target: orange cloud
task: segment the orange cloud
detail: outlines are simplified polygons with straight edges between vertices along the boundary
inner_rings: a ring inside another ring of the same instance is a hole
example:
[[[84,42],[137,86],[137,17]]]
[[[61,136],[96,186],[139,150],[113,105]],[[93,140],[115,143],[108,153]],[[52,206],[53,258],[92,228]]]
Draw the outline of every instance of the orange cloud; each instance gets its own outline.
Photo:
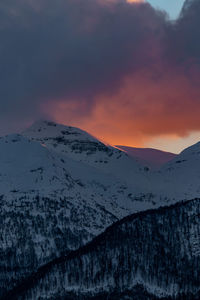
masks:
[[[57,1],[51,0],[37,1],[33,8],[32,1],[25,1],[13,0],[11,5],[1,12],[0,24],[4,31],[2,38],[2,50],[0,54],[1,69],[0,76],[0,94],[2,95],[0,103],[0,127],[1,133],[10,124],[19,123],[18,127],[37,118],[51,118],[63,123],[81,127],[113,144],[142,145],[152,141],[161,136],[185,136],[191,132],[200,129],[199,115],[200,107],[200,42],[199,38],[200,32],[200,1],[195,1],[181,16],[175,23],[171,23],[165,14],[156,10],[147,2],[141,5],[133,5],[122,0],[79,0],[71,1],[61,0]],[[13,3],[21,22],[17,22],[17,18],[10,13],[13,9]]]
[[[67,124],[78,126],[107,141],[112,144],[124,144],[132,146],[142,146],[153,139],[157,136],[175,137],[176,136],[186,136],[191,131],[200,130],[199,116],[200,106],[200,92],[199,88],[192,86],[190,79],[185,76],[183,70],[170,68],[164,72],[166,73],[158,74],[156,79],[154,73],[144,70],[126,78],[123,84],[116,92],[109,94],[101,94],[96,97],[95,103],[87,113],[77,116],[77,112],[84,111],[87,103],[71,101],[61,101],[52,108],[50,108],[51,114],[55,120]]]

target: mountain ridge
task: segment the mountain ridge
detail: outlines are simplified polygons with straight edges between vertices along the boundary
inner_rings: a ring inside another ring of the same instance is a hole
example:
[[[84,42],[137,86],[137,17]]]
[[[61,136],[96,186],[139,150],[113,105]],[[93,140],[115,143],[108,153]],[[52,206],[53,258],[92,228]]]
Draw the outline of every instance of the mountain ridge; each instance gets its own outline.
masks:
[[[0,138],[0,185],[1,189],[0,204],[1,221],[0,234],[1,238],[0,251],[0,277],[4,279],[0,281],[0,290],[13,287],[20,278],[27,276],[41,265],[49,261],[63,253],[79,247],[104,230],[108,225],[132,211],[142,210],[153,205],[150,200],[134,199],[135,190],[124,181],[123,181],[112,172],[112,165],[119,160],[119,150],[112,149],[108,152],[105,145],[101,154],[102,144],[95,146],[95,153],[85,148],[90,154],[83,155],[83,162],[79,160],[81,152],[76,160],[61,151],[54,151],[51,147],[47,147],[45,143],[22,135],[16,134]],[[111,164],[107,172],[104,162],[102,167],[93,166],[102,164],[102,162],[95,163],[95,156],[97,151],[97,159],[101,160],[98,155],[103,155],[109,161],[109,154],[114,152]],[[124,154],[122,160],[129,164],[133,162]],[[84,159],[92,155],[92,163],[88,164]]]
[[[81,260],[81,257],[83,257],[89,253],[96,253],[97,250],[94,250],[98,247],[102,248],[104,244],[107,245],[107,243],[105,239],[112,243],[113,235],[116,239],[118,235],[117,231],[116,233],[116,228],[121,227],[120,231],[121,230],[119,234],[125,235],[125,239],[120,240],[126,243],[126,240],[128,244],[130,236],[135,229],[134,220],[141,222],[147,218],[150,226],[152,226],[153,225],[152,229],[158,228],[156,227],[155,227],[157,222],[160,222],[160,217],[162,220],[162,216],[165,216],[168,220],[169,216],[173,216],[175,222],[179,222],[177,223],[180,228],[180,222],[184,222],[183,221],[182,217],[178,217],[179,213],[181,213],[183,217],[184,215],[184,220],[186,220],[186,217],[185,212],[189,217],[189,225],[185,224],[185,225],[189,226],[190,230],[193,230],[193,224],[197,224],[195,222],[199,219],[196,214],[200,212],[200,201],[199,199],[195,199],[193,200],[180,202],[170,206],[166,207],[162,207],[158,209],[150,210],[144,212],[140,212],[126,217],[107,228],[103,233],[96,237],[89,243],[81,248],[70,253],[66,256],[61,257],[61,258],[54,262],[50,265],[50,264],[44,268],[43,267],[42,274],[41,274],[39,270],[39,276],[34,276],[34,282],[30,277],[29,281],[24,283],[20,286],[12,291],[13,292],[8,293],[6,297],[10,296],[9,297],[9,299],[22,299],[20,298],[22,295],[24,290],[25,293],[28,285],[30,290],[32,285],[37,285],[37,281],[40,282],[40,286],[39,290],[41,290],[41,283],[43,286],[44,279],[42,279],[44,275],[50,282],[52,277],[49,275],[46,276],[45,273],[51,272],[54,267],[55,270],[55,265],[60,264],[64,264],[66,260],[67,261],[72,261],[77,258]],[[162,292],[159,297],[158,288],[158,290],[155,289],[155,290],[152,295],[156,296],[157,295],[159,299],[176,299],[174,298],[179,299],[177,294],[176,289],[173,291],[162,294]],[[34,297],[38,294],[33,292],[33,296],[29,296],[32,294],[27,292],[28,298],[22,298],[25,299],[35,299]],[[130,233],[128,233],[128,227],[123,229],[124,224],[133,224],[133,230],[131,226],[130,229]],[[195,254],[194,255],[198,258],[196,259],[200,259],[200,251]],[[114,240],[114,245],[116,245],[116,247],[121,247],[118,243],[118,242]],[[155,225],[151,223],[155,217],[156,215],[156,221]],[[198,229],[196,230],[200,230],[200,223],[198,222]],[[94,290],[93,295],[98,294],[99,293]],[[165,231],[160,230],[160,233],[164,234]],[[141,232],[138,232],[137,238],[138,236],[138,239],[141,233]],[[186,206],[189,206],[190,210],[184,209],[188,207]],[[158,238],[159,240],[159,234],[157,237],[157,234],[154,238]],[[199,247],[200,245],[200,239],[198,239]],[[54,298],[53,294],[52,293],[51,296],[53,300]],[[64,265],[61,269],[63,270],[65,269]],[[184,289],[180,292],[184,294]],[[190,291],[186,291],[186,296],[187,294]],[[152,218],[148,219],[150,218],[147,216],[152,216]],[[141,280],[137,283],[141,284]],[[56,286],[54,283],[54,288],[55,290]],[[128,289],[128,286],[124,285],[126,286],[124,287]],[[125,243],[125,246],[121,246],[126,248],[126,244]],[[102,260],[104,256],[101,256],[103,257],[102,258],[98,258]],[[187,299],[195,299],[193,298],[186,298]],[[92,291],[91,294],[90,293],[87,295],[92,295]],[[192,218],[196,215],[195,219]],[[148,292],[151,294],[150,289]],[[138,226],[140,226],[140,223],[138,223]],[[180,244],[183,241],[179,241]],[[130,292],[131,294],[131,290],[129,287]],[[169,258],[171,260],[172,258],[173,257]],[[14,297],[17,295],[17,298]],[[157,229],[158,231],[159,233],[159,229]],[[93,259],[91,255],[91,259]],[[103,263],[101,260],[101,264]],[[79,272],[78,270],[75,272]],[[60,276],[64,276],[64,274]],[[80,278],[79,276],[79,280],[81,280]],[[73,289],[74,288],[72,288],[71,293]],[[138,299],[142,299],[144,298],[140,298]],[[184,299],[184,298],[180,298],[180,299]],[[162,249],[166,249],[166,246],[165,248]],[[175,243],[175,241],[172,242]],[[108,251],[110,251],[109,248]],[[171,263],[171,261],[168,262]],[[51,286],[51,284],[48,285]],[[136,293],[138,293],[137,290]],[[77,299],[79,299],[78,296]],[[143,232],[142,235],[144,234]],[[124,245],[123,243],[121,244]],[[163,244],[162,247],[164,246]],[[188,250],[183,250],[186,251]],[[124,258],[125,260],[125,255]],[[198,275],[193,275],[196,276]],[[145,284],[144,287],[145,289]],[[34,286],[33,289],[34,291]],[[112,293],[112,288],[111,291]],[[197,291],[198,293],[198,288]]]
[[[164,164],[176,157],[177,155],[173,153],[160,150],[152,148],[141,148],[119,145],[116,146],[116,147],[124,151],[129,155],[136,158],[140,159],[140,161],[144,164],[145,164],[151,168],[156,169],[158,169]]]
[[[0,277],[4,279],[0,281],[0,288],[1,292],[14,287],[18,281],[28,276],[42,265],[55,259],[62,254],[79,248],[98,235],[114,222],[132,213],[191,199],[200,196],[199,177],[198,172],[200,164],[199,144],[194,145],[184,151],[157,171],[153,171],[147,168],[136,159],[131,158],[121,150],[103,143],[82,130],[78,131],[72,127],[60,125],[47,121],[43,121],[21,134],[9,135],[0,139],[0,186],[2,192],[0,196],[0,210],[2,225],[0,229],[1,242],[0,247]]]

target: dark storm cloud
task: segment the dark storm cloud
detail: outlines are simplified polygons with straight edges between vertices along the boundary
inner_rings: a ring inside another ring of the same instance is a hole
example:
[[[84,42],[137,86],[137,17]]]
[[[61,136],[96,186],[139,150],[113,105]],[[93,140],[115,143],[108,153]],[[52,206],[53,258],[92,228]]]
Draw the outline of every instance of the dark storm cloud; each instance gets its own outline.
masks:
[[[192,60],[198,63],[200,62],[200,38],[199,40],[200,32],[200,17],[199,19],[200,11],[200,1],[198,0],[190,0],[185,2],[191,3],[188,7],[185,5],[186,8],[183,11],[179,19],[176,27],[175,28],[175,33],[176,47],[177,55],[179,52],[179,59],[183,60],[184,61]]]
[[[11,120],[19,117],[25,119],[34,118],[41,114],[40,109],[40,104],[51,100],[55,101],[60,98],[81,100],[87,98],[88,103],[93,101],[95,95],[102,91],[111,91],[117,87],[124,75],[140,68],[141,63],[148,66],[153,58],[150,52],[145,50],[145,46],[156,34],[158,39],[163,30],[163,16],[159,15],[148,5],[130,5],[121,0],[111,4],[105,1],[89,0],[42,0],[29,1],[15,0],[0,1],[0,116]],[[143,46],[144,56],[139,55]]]
[[[129,102],[129,110],[135,118],[130,130],[137,130],[145,134],[172,133],[184,134],[187,130],[200,129],[195,114],[193,122],[188,121],[187,128],[178,129],[175,120],[170,120],[170,116],[179,119],[179,124],[183,124],[189,107],[197,111],[200,107],[199,75],[200,43],[198,39],[200,32],[199,1],[195,1],[182,15],[176,24],[171,24],[163,13],[156,11],[148,4],[129,4],[124,1],[96,0],[4,0],[0,2],[0,124],[2,132],[6,130],[11,130],[37,118],[53,116],[57,103],[75,103],[77,107],[70,116],[76,121],[80,118],[89,116],[94,118],[94,106],[109,104],[117,108],[120,113],[124,106],[124,100]],[[120,96],[121,90],[127,77],[129,82],[125,95],[130,101]],[[152,104],[159,116],[158,121],[163,125],[155,124],[156,116],[151,109]],[[142,119],[146,119],[152,125],[146,127]],[[172,112],[172,105],[177,113]],[[119,116],[125,125],[125,120]]]

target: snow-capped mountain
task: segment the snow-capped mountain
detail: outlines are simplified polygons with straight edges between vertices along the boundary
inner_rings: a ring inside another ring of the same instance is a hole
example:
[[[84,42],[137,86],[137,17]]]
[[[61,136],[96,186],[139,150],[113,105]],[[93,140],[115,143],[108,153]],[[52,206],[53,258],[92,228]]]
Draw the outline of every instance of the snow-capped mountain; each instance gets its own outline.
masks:
[[[164,161],[170,159],[166,164],[162,164],[161,168],[149,168],[148,162],[146,162],[139,157],[131,155],[129,151],[111,146],[100,141],[86,132],[77,128],[62,125],[47,121],[41,121],[34,124],[22,134],[32,140],[38,142],[43,145],[52,152],[62,156],[71,161],[78,162],[77,167],[81,163],[87,168],[82,173],[72,166],[69,167],[72,177],[83,181],[92,172],[87,170],[90,166],[98,172],[102,172],[97,181],[103,178],[113,178],[113,181],[118,181],[130,191],[129,196],[132,200],[143,200],[154,205],[164,205],[181,200],[187,200],[200,196],[199,172],[200,164],[200,156],[190,155],[194,146],[198,148],[198,144],[190,147],[182,152],[178,155],[166,154],[156,150],[150,151],[154,156],[154,161]],[[148,154],[144,153],[141,155],[150,155],[148,150]],[[133,212],[132,208],[129,204],[130,211]],[[147,206],[143,205],[142,209]]]
[[[65,252],[75,249],[84,244],[98,234],[115,221],[133,212],[140,211],[155,206],[151,198],[140,198],[136,197],[138,189],[137,185],[141,178],[145,178],[146,172],[142,166],[140,171],[139,164],[117,149],[105,145],[84,133],[88,145],[83,147],[83,158],[81,162],[81,148],[79,148],[78,159],[74,160],[75,155],[72,145],[64,151],[65,145],[60,142],[60,130],[65,130],[64,136],[69,127],[60,128],[60,125],[50,125],[44,122],[48,127],[57,129],[55,136],[54,144],[57,143],[57,147],[51,144],[45,143],[46,138],[37,138],[31,139],[24,135],[15,134],[0,138],[0,210],[1,220],[0,235],[1,239],[0,250],[0,291],[14,286],[20,278],[26,276],[40,266]],[[113,164],[120,162],[119,166],[115,166],[117,171],[124,162],[133,165],[139,177],[132,186],[128,181],[119,176],[116,176],[110,172]],[[108,169],[99,166],[103,162],[95,163],[95,155],[92,151],[90,141],[96,154],[96,160],[107,159]],[[84,137],[80,138],[80,146]],[[75,143],[73,139],[73,144],[78,142],[77,137]],[[88,161],[90,156],[92,162]],[[70,149],[70,155],[67,154]]]
[[[158,149],[146,148],[137,148],[133,147],[123,146],[118,145],[117,148],[121,149],[131,157],[134,157],[132,158],[137,159],[142,163],[146,165],[152,169],[157,169],[161,167],[164,164],[176,157],[176,154],[159,150]]]
[[[160,299],[193,300],[199,300],[200,292],[200,199],[195,199],[187,202],[182,202],[170,207],[165,207],[131,215],[113,225],[87,245],[56,260],[45,266],[11,292],[5,296],[9,299],[69,299],[78,300],[82,299],[93,300],[102,299],[121,300],[125,299],[152,300]]]
[[[154,179],[157,184],[157,193],[160,195],[164,195],[170,199],[174,199],[176,201],[186,199],[188,200],[196,197],[200,197],[200,172],[199,174],[200,166],[200,142],[189,147],[183,151],[171,161],[161,167],[161,169],[155,175]]]
[[[101,170],[110,175],[114,175],[115,177],[132,184],[135,182],[135,188],[141,182],[145,181],[147,169],[145,165],[141,164],[137,158],[133,158],[129,156],[123,151],[114,147],[104,143],[82,130],[74,127],[66,126],[47,121],[40,121],[35,123],[28,129],[21,134],[31,139],[39,142],[43,144],[48,148],[60,154],[67,155],[67,157],[94,167]]]
[[[150,208],[157,208],[164,205],[186,199],[191,199],[200,195],[199,178],[198,170],[200,165],[199,144],[193,146],[183,152],[165,165],[158,171],[152,171],[137,159],[130,157],[127,153],[100,141],[82,130],[72,127],[60,125],[49,121],[39,121],[21,134],[15,134],[0,138],[0,215],[1,219],[0,234],[0,295],[17,285],[19,281],[34,272],[42,265],[49,262],[65,253],[76,249],[85,244],[100,233],[112,223],[132,213],[146,210]]]

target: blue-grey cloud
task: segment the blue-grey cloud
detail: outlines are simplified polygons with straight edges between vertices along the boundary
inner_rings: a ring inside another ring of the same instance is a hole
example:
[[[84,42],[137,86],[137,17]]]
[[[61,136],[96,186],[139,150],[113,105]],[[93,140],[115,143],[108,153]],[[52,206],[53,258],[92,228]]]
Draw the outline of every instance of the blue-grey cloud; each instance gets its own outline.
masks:
[[[109,2],[96,0],[37,0],[33,1],[13,0],[1,0],[0,5],[0,117],[4,124],[5,119],[9,122],[18,120],[20,122],[39,117],[44,113],[40,109],[40,105],[50,101],[55,101],[60,98],[71,99],[79,101],[87,99],[90,106],[96,94],[102,91],[111,92],[119,86],[123,76],[140,68],[141,64],[148,66],[153,58],[149,52],[145,53],[145,43],[153,36],[162,34],[163,21],[164,17],[153,9],[148,4],[140,5],[131,5],[123,1]],[[140,56],[141,44],[144,48],[144,56]]]
[[[138,81],[133,81],[141,71],[148,75],[149,81],[165,87],[161,79],[166,83],[171,80],[170,72],[183,76],[193,88],[194,84],[198,94],[199,79],[197,75],[199,71],[200,49],[200,43],[198,39],[200,31],[199,2],[194,0],[192,5],[185,9],[179,19],[175,24],[170,23],[166,15],[152,8],[148,3],[138,4],[131,4],[123,0],[110,1],[106,0],[2,0],[0,4],[0,120],[1,132],[12,131],[35,119],[48,116],[49,110],[45,112],[44,107],[61,100],[82,103],[81,109],[76,111],[74,118],[89,114],[97,100],[102,93],[112,97],[122,87],[125,78],[132,78],[132,91],[136,83],[137,96],[134,93],[134,98],[138,97],[138,104],[140,100],[138,86]],[[158,99],[166,109],[166,113],[170,113],[171,103],[175,98],[169,96],[167,101],[166,97]],[[184,99],[178,99],[174,107],[178,107]],[[149,106],[153,96],[149,88]],[[137,106],[134,99],[134,114],[137,114]],[[146,88],[141,84],[141,93]],[[145,79],[144,84],[149,87]],[[179,81],[177,89],[181,86]]]

